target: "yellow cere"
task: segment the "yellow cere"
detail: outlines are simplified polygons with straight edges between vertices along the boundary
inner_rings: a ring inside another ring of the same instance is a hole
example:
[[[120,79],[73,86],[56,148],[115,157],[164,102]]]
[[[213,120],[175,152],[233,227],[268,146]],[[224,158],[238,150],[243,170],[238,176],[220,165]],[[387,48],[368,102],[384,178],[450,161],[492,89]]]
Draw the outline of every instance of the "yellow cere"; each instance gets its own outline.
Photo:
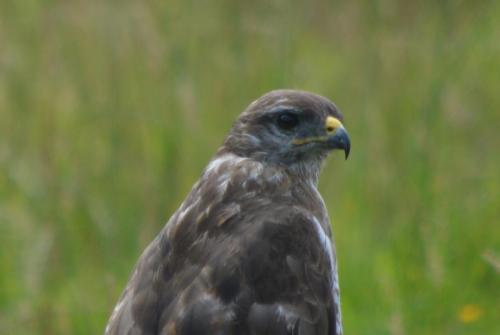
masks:
[[[342,127],[343,127],[342,123],[337,119],[331,116],[328,116],[326,119],[325,125],[328,132],[332,132],[336,130],[337,128]]]

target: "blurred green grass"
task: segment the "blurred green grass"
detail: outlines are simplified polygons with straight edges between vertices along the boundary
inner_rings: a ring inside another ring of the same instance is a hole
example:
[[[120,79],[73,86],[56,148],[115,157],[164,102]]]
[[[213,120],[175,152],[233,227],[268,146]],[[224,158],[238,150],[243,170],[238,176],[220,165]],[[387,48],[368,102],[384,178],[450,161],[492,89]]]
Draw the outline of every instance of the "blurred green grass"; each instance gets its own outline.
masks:
[[[235,117],[249,102],[268,90],[285,87],[307,89],[331,97],[343,111],[353,142],[352,156],[346,163],[337,155],[330,159],[319,183],[332,217],[338,247],[345,334],[500,334],[500,284],[498,271],[500,252],[500,130],[500,1],[429,1],[419,2],[375,1],[307,2],[276,0],[249,3],[229,1],[68,1],[3,0],[0,4],[0,334],[100,334],[138,256],[179,205],[222,140]]]

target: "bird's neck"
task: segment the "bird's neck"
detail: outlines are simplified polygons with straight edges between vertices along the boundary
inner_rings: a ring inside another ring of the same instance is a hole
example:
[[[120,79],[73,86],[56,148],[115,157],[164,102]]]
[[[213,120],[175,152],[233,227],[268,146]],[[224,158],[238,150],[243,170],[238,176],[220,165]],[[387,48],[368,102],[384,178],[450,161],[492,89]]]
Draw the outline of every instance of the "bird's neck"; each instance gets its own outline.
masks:
[[[223,147],[217,153],[206,168],[205,173],[207,175],[218,170],[221,174],[224,169],[228,171],[243,163],[252,168],[244,169],[255,177],[257,174],[266,174],[268,177],[274,173],[278,175],[290,177],[290,185],[299,184],[316,189],[318,184],[320,172],[324,161],[324,157],[310,157],[307,159],[284,163],[265,159],[265,157],[249,157],[241,156],[236,153],[229,151]],[[270,182],[274,182],[281,178],[270,178]],[[223,172],[229,175],[230,173]]]
[[[303,161],[294,163],[287,166],[285,168],[290,175],[294,177],[295,180],[303,182],[308,185],[311,185],[316,188],[318,184],[319,178],[320,173],[322,165],[322,160],[309,160],[307,161]]]

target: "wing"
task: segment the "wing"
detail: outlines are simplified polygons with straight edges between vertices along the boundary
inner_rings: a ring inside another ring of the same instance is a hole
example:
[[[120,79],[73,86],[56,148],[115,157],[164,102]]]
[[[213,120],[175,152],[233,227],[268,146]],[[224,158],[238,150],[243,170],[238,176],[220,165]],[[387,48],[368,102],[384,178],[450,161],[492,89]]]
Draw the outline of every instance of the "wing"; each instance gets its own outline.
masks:
[[[262,221],[258,232],[247,250],[247,255],[241,261],[244,269],[244,276],[250,290],[255,298],[248,314],[247,323],[250,334],[298,334],[302,335],[317,334],[336,334],[336,312],[333,300],[333,280],[334,262],[332,250],[325,249],[331,246],[324,243],[324,233],[314,217],[309,213],[300,209],[283,207],[280,211],[273,208],[272,214]]]
[[[297,334],[302,335],[325,334],[336,334],[335,326],[336,312],[332,298],[332,266],[331,253],[326,250],[317,230],[318,226],[307,212],[286,206],[277,207],[273,205],[243,211],[231,217],[227,215],[227,206],[215,211],[198,225],[182,225],[171,231],[169,238],[164,232],[148,247],[139,261],[128,285],[115,309],[107,327],[106,334],[175,334],[179,335],[214,334]],[[219,221],[212,218],[230,217],[221,226]],[[195,232],[199,238],[190,238]],[[248,216],[241,213],[255,213]]]
[[[123,293],[115,307],[106,327],[105,334],[121,334],[136,335],[157,334],[158,310],[157,308],[160,297],[158,289],[159,283],[158,284],[159,273],[162,269],[161,262],[162,258],[169,252],[162,238],[158,236],[145,250],[136,265],[132,275]]]
[[[315,218],[305,210],[277,202],[268,202],[254,198],[252,201],[240,203],[240,211],[229,210],[231,205],[213,209],[212,213],[196,225],[189,225],[190,229],[196,229],[198,238],[185,249],[183,265],[192,268],[192,276],[182,280],[183,285],[178,286],[173,290],[180,293],[170,303],[159,322],[161,333],[183,335],[212,334],[299,335],[324,335],[336,334],[336,312],[333,301],[333,266],[332,251],[325,248],[324,234],[320,235],[317,229],[322,229]],[[180,227],[172,235],[172,243],[189,240],[189,229]]]

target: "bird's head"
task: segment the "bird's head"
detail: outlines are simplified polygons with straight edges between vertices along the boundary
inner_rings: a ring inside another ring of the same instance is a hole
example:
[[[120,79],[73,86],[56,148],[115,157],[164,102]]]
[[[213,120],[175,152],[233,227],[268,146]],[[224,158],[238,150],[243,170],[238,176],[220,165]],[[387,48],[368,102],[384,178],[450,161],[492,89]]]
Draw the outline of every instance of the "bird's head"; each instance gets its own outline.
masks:
[[[229,151],[243,157],[247,157],[262,161],[288,165],[301,164],[309,162],[321,162],[329,152],[335,149],[343,150],[347,159],[350,149],[350,140],[347,132],[342,123],[343,118],[338,109],[332,102],[321,96],[308,92],[293,90],[276,90],[266,94],[249,105],[236,121],[224,144],[224,150]]]

